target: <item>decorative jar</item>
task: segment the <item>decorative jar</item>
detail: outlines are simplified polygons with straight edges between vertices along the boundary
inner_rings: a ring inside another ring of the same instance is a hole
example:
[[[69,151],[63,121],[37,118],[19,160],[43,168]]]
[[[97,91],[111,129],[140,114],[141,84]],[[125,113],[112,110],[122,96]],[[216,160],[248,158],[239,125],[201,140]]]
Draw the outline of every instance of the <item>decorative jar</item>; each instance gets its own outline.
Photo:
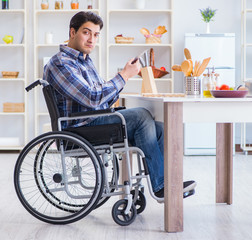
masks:
[[[63,9],[63,1],[55,1],[55,9],[59,10],[57,9]]]
[[[77,0],[72,0],[71,3],[71,9],[79,9],[79,1]]]
[[[41,9],[46,10],[49,8],[49,4],[48,0],[42,0],[41,3]]]

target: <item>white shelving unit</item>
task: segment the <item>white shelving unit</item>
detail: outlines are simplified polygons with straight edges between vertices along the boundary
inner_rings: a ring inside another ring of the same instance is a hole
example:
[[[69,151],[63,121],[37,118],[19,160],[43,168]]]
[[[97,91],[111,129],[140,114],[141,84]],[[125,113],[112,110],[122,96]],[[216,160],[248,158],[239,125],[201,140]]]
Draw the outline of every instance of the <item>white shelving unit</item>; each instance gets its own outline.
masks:
[[[242,29],[241,36],[241,79],[243,83],[250,82],[252,82],[252,74],[250,65],[252,64],[252,33],[251,29],[252,25],[252,2],[247,0],[241,0],[241,31]],[[248,146],[246,138],[247,136],[247,130],[246,123],[242,123],[241,126],[241,144],[240,146],[246,155],[248,151],[252,151],[252,146]]]
[[[41,1],[36,0],[34,4],[33,14],[34,28],[34,77],[33,81],[37,79],[41,79],[43,76],[43,71],[44,63],[46,63],[46,58],[48,59],[58,52],[59,52],[59,45],[65,43],[63,42],[69,39],[69,22],[73,15],[82,10],[85,11],[92,11],[100,15],[100,0],[93,0],[93,9],[87,9],[86,2],[84,1],[79,1],[79,9],[73,10],[70,7],[70,0],[68,1],[69,3],[64,2],[64,8],[60,10],[54,10],[54,1],[49,1],[49,10],[42,10],[40,5]],[[50,123],[49,115],[45,104],[41,89],[37,88],[34,95],[35,129],[35,136],[36,136],[44,132],[43,127],[46,124]],[[98,70],[101,71],[101,45],[102,44],[98,43],[96,48],[91,55]],[[45,44],[45,35],[48,31],[53,34],[53,40],[52,44]]]
[[[162,65],[168,70],[169,74],[161,78],[156,78],[155,80],[159,92],[173,92],[173,74],[170,68],[173,64],[174,54],[173,47],[173,0],[167,1],[158,0],[154,1],[146,1],[146,5],[145,9],[136,9],[134,5],[134,1],[116,0],[107,0],[107,6],[106,4],[107,14],[107,60],[106,58],[107,66],[107,80],[112,79],[121,67],[122,69],[128,60],[138,55],[142,52],[147,49],[153,48],[155,56],[155,66],[159,69]],[[152,34],[155,28],[160,25],[165,26],[168,32],[163,35],[161,39],[162,43],[160,44],[145,44],[145,37],[140,33],[140,29],[144,27],[148,29]],[[123,91],[125,93],[140,93],[141,91],[142,78],[137,76],[133,78],[129,79]],[[124,37],[134,37],[133,43],[129,44],[121,44],[115,43],[114,37],[122,33]]]
[[[0,71],[18,71],[19,75],[18,78],[3,78],[1,73],[0,76],[0,150],[20,150],[27,142],[27,122],[28,118],[27,105],[27,96],[24,90],[26,85],[28,72],[27,67],[27,4],[26,0],[11,0],[9,8],[10,9],[0,10],[0,19],[1,23],[0,28]],[[3,112],[3,102],[19,103],[24,102],[24,112]],[[13,36],[13,44],[5,44],[2,39],[5,35],[9,35]]]

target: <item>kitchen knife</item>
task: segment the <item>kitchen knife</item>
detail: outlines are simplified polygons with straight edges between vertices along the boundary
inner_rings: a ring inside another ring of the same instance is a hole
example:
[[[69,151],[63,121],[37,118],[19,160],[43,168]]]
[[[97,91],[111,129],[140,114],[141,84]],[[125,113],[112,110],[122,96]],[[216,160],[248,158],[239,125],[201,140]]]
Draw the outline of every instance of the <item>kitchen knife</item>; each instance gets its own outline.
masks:
[[[133,64],[138,60],[139,60],[141,65],[143,66],[141,67],[145,67],[148,66],[148,58],[147,56],[148,50],[145,50],[136,57],[135,56],[134,60],[130,63]]]

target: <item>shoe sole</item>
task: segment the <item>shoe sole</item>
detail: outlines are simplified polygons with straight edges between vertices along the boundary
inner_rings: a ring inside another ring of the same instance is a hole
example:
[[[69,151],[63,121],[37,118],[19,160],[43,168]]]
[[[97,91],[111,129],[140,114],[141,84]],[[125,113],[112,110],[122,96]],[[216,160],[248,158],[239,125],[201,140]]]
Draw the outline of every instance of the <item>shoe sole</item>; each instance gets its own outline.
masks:
[[[195,194],[195,190],[193,189],[187,192],[184,192],[183,194],[183,198],[186,198]]]
[[[195,188],[197,185],[197,183],[195,182],[191,184],[190,185],[183,189],[183,198],[186,198],[195,194]],[[159,198],[160,199],[156,201],[159,203],[164,203],[164,198]]]
[[[194,182],[185,188],[183,188],[183,193],[190,192],[188,191],[194,190],[197,185],[197,184],[198,183]]]

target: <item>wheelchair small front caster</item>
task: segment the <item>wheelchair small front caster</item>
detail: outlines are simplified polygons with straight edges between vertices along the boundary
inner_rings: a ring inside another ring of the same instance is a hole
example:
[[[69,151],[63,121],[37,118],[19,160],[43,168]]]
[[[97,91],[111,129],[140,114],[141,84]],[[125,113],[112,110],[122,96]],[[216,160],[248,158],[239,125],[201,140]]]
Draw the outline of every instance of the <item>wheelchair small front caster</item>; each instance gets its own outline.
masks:
[[[112,209],[112,216],[114,221],[118,224],[122,226],[126,226],[131,224],[135,219],[137,215],[137,211],[135,206],[133,203],[128,214],[125,214],[125,211],[127,207],[128,201],[129,200],[124,199],[120,199],[122,200],[117,201],[114,205]]]
[[[137,210],[137,214],[138,214],[142,213],[145,209],[146,205],[146,199],[142,191],[138,191],[138,195],[135,200],[135,195],[136,191],[134,190],[132,190],[131,193],[133,196],[133,198],[134,204]]]

